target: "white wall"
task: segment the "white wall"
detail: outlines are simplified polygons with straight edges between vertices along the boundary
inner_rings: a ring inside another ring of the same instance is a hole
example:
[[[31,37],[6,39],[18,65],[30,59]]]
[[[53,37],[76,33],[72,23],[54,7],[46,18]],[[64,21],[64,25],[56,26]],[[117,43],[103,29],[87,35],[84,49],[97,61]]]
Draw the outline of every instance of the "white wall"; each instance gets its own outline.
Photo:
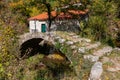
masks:
[[[46,21],[33,20],[30,20],[29,23],[29,29],[30,33],[34,32],[35,28],[36,25],[36,30],[37,32],[41,32],[41,26],[42,24],[46,24],[47,27],[47,25]]]

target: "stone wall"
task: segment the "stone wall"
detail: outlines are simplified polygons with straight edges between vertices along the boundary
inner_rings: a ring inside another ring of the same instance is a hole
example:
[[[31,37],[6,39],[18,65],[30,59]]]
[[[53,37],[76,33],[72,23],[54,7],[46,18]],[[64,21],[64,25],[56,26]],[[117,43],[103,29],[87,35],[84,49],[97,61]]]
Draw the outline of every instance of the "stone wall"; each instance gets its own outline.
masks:
[[[67,20],[63,21],[59,20],[61,21],[55,21],[53,22],[51,27],[51,31],[62,31],[73,32],[77,33],[80,32],[80,25],[78,20]]]

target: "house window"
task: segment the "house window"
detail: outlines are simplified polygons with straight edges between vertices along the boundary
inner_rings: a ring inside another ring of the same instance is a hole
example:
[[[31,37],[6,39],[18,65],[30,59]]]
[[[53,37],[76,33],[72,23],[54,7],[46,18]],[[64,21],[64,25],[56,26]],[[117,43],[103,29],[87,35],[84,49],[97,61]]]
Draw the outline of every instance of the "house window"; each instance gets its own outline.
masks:
[[[46,32],[46,25],[45,24],[41,24],[41,32]]]

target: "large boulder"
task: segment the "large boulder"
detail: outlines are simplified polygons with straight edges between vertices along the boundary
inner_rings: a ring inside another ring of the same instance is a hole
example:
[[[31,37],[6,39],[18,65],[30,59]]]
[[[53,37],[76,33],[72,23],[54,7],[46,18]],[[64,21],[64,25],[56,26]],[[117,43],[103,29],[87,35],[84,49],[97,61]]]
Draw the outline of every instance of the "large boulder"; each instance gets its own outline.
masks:
[[[103,71],[102,64],[101,62],[96,62],[92,67],[90,74],[89,80],[100,80],[101,75]]]

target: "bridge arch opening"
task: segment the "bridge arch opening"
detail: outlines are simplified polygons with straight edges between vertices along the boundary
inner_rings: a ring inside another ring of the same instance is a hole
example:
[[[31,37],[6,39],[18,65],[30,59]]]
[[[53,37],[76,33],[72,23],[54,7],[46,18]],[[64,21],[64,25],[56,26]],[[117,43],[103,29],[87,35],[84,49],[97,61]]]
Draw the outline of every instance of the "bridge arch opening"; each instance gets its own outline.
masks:
[[[38,50],[42,48],[43,47],[38,44],[42,41],[44,40],[41,38],[33,38],[31,39],[30,39],[26,41],[20,45],[20,57],[22,58],[26,58],[34,55],[41,52],[39,51],[41,50]]]
[[[45,40],[41,38],[34,38],[30,39],[21,44],[20,49],[20,58],[27,58],[35,55],[36,54],[41,54],[48,55],[55,52],[61,53],[63,52],[61,52],[55,48],[55,47],[52,43],[52,42]]]

